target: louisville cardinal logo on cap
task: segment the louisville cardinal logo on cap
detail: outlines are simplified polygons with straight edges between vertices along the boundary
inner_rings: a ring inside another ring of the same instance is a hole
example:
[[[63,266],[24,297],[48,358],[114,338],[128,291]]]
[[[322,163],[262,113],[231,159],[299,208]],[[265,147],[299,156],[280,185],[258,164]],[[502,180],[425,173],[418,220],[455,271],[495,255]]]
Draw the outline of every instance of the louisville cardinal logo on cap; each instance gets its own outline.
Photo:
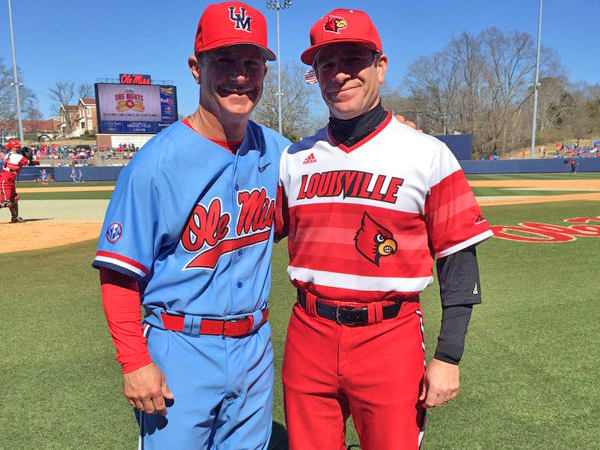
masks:
[[[348,27],[347,26],[347,24],[344,18],[331,16],[328,16],[325,22],[324,26],[324,30],[333,32],[338,33],[340,29]]]
[[[366,47],[376,52],[383,53],[381,41],[378,31],[368,15],[364,11],[344,9],[334,9],[313,24],[310,31],[310,38],[311,46],[302,53],[301,58],[302,62],[308,65],[312,65],[315,57],[322,48],[327,45],[344,42],[355,43]]]

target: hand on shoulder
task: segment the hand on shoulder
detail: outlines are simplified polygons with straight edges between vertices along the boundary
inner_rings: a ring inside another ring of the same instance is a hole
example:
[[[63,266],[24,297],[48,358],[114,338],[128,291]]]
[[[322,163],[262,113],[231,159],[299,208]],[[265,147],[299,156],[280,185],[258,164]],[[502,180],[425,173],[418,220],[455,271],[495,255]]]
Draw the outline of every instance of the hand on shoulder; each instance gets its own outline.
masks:
[[[405,117],[399,114],[398,114],[394,116],[399,122],[412,128],[415,129],[420,132],[424,132],[423,131],[422,129],[417,129],[417,127],[415,123],[406,119]]]

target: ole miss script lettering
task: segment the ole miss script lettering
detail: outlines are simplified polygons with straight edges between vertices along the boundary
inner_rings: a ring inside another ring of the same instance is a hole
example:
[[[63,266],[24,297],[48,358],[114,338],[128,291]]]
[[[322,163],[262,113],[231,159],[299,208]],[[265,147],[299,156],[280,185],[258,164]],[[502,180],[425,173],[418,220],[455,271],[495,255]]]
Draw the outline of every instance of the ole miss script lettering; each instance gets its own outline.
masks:
[[[331,171],[302,176],[300,189],[296,200],[307,199],[311,199],[315,197],[337,197],[342,194],[344,198],[350,197],[361,198],[392,203],[396,202],[399,187],[403,185],[404,179],[395,177],[391,177],[384,175],[377,175],[367,172],[348,170],[343,170],[339,171]],[[369,186],[374,178],[375,180],[373,188],[369,190]]]
[[[185,267],[186,269],[193,268],[203,268],[214,269],[219,258],[223,255],[244,247],[268,240],[273,221],[275,206],[275,201],[269,198],[265,188],[238,192],[237,201],[240,208],[236,229],[236,237],[226,239],[230,231],[231,219],[231,214],[223,211],[221,200],[217,198],[213,199],[207,208],[201,204],[196,205],[185,226],[181,238],[181,245],[189,252],[199,252]]]

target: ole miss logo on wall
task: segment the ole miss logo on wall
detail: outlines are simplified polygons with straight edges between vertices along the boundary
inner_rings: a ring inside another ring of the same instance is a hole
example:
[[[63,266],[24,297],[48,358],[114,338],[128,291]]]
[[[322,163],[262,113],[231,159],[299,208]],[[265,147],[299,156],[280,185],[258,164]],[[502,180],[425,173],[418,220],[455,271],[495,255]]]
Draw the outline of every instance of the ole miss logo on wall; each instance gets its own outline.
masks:
[[[502,239],[521,242],[538,243],[547,243],[568,242],[576,240],[579,237],[600,237],[600,216],[595,216],[591,217],[580,217],[565,219],[566,226],[543,223],[531,222],[523,222],[516,226],[505,225],[491,226],[495,237]]]

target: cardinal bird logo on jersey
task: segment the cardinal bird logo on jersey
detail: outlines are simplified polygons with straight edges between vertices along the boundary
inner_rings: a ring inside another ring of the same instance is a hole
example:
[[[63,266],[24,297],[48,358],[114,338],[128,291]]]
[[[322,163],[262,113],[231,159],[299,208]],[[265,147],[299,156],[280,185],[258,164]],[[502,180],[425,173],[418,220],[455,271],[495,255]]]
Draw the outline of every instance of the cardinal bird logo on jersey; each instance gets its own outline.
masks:
[[[328,16],[327,20],[324,25],[324,29],[327,31],[338,33],[340,29],[346,28],[347,24],[344,18],[331,16]]]
[[[379,258],[391,255],[395,253],[397,248],[397,244],[391,232],[376,222],[365,212],[362,219],[361,227],[357,232],[355,238],[355,247],[363,256],[379,267]]]

